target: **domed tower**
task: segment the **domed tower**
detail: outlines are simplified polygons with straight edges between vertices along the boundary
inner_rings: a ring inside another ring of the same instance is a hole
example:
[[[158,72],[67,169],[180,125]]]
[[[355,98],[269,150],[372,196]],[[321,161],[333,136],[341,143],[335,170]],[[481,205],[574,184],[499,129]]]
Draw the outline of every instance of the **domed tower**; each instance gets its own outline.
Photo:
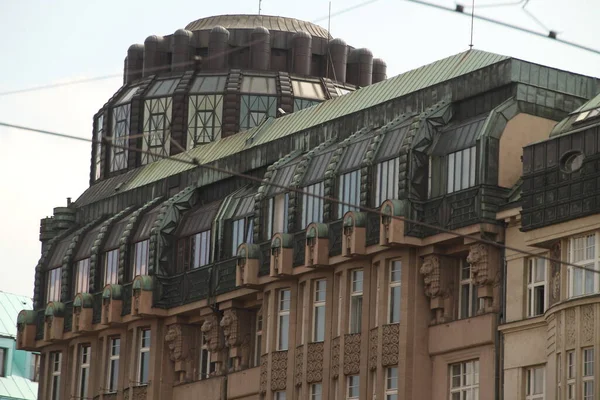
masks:
[[[167,36],[148,36],[143,44],[134,44],[128,49],[124,70],[124,84],[94,117],[94,136],[98,141],[93,147],[91,183],[137,168],[164,157],[256,127],[270,118],[276,118],[342,95],[385,78],[385,63],[366,49],[354,49],[341,39],[334,39],[320,26],[295,19],[261,15],[225,15],[199,19]]]

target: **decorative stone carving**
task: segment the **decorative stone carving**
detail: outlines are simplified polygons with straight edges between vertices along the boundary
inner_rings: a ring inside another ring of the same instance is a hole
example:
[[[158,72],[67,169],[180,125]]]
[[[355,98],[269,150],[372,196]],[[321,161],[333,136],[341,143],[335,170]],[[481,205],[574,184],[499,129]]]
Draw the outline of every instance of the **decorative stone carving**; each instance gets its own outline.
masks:
[[[345,335],[344,346],[344,375],[350,375],[357,374],[360,372],[361,348],[360,350],[361,334],[356,332],[355,334],[351,334]]]
[[[340,336],[336,337],[332,340],[332,359],[331,368],[332,376],[335,380],[339,377],[339,373],[340,351]]]
[[[295,385],[298,386],[302,386],[303,370],[304,359],[303,361],[304,353],[304,345],[301,345],[296,348],[295,363]]]
[[[561,244],[559,240],[558,242],[553,245],[551,249],[550,256],[553,260],[558,260],[550,262],[551,270],[550,272],[551,276],[551,283],[550,302],[550,306],[560,301],[560,292],[561,270],[561,264],[557,261],[561,260]]]
[[[250,326],[250,317],[247,311],[238,309],[228,309],[224,311],[224,315],[221,320],[220,325],[223,329],[225,345],[230,348],[229,356],[233,359],[234,363],[233,368],[236,371],[247,368],[250,360],[250,343],[251,339]]]
[[[567,349],[574,348],[576,341],[576,327],[575,323],[576,317],[574,309],[570,309],[565,312],[566,319],[565,323],[566,331],[566,343]]]
[[[387,325],[383,325],[382,334],[382,366],[389,366],[398,364],[399,350],[399,324],[391,324]]]
[[[424,288],[426,296],[431,297],[429,298],[439,296],[441,291],[440,282],[440,258],[435,255],[429,255],[424,258],[423,264],[420,269],[420,273],[423,275],[424,283]]]
[[[372,372],[377,369],[377,364],[378,342],[378,328],[374,328],[370,330],[369,341],[369,368]]]
[[[269,355],[267,354],[263,354],[265,355],[261,355],[260,362],[260,382],[259,389],[260,393],[266,393],[267,388],[268,376],[268,359]]]
[[[323,370],[324,348],[324,342],[317,342],[315,343],[309,343],[307,353],[307,366],[306,381],[309,383],[320,382],[323,378]]]
[[[486,244],[479,243],[471,246],[467,261],[471,267],[471,277],[473,281],[478,287],[477,292],[478,298],[483,300],[482,305],[479,310],[479,313],[487,312],[496,310],[498,307],[497,301],[499,296],[499,286],[501,282],[500,269],[498,266],[499,260],[497,260],[497,250]]]
[[[488,250],[486,245],[479,243],[471,246],[467,261],[471,266],[472,279],[476,285],[484,285],[492,283],[493,276],[490,274],[488,262]]]
[[[205,339],[208,347],[211,352],[217,352],[223,348],[223,342],[219,330],[219,322],[217,316],[211,313],[205,320],[201,327],[201,330],[204,334]]]
[[[582,324],[581,337],[582,345],[587,345],[591,344],[594,337],[594,310],[593,305],[586,305],[581,308],[581,326]]]
[[[189,380],[192,378],[193,362],[193,357],[190,357],[193,352],[191,344],[192,341],[189,327],[178,324],[169,325],[165,338],[169,351],[170,360],[174,363],[174,369],[178,376],[179,382],[184,382]]]
[[[288,351],[278,351],[271,353],[272,366],[271,369],[271,391],[286,390],[287,373]]]
[[[424,281],[424,289],[425,293],[430,299],[430,308],[432,312],[431,324],[442,323],[447,321],[451,312],[452,304],[452,284],[452,276],[451,271],[448,265],[442,265],[444,259],[436,255],[429,255],[424,257],[423,263],[419,271],[423,275]]]
[[[170,361],[180,361],[183,357],[182,358],[183,349],[183,345],[182,330],[181,325],[177,324],[173,324],[175,325],[170,325],[165,336],[165,341],[169,349]]]

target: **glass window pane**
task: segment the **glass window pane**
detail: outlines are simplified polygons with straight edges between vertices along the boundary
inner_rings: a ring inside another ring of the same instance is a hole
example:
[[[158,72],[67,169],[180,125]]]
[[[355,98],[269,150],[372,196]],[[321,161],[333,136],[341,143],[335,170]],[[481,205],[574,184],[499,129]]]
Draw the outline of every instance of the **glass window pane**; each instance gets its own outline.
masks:
[[[476,147],[471,147],[470,152],[470,158],[471,162],[470,163],[470,168],[471,170],[469,176],[470,174],[470,185],[468,186],[472,187],[475,186],[476,168]]]
[[[457,191],[461,190],[462,188],[461,180],[462,176],[461,168],[462,166],[462,152],[458,152],[456,153],[455,154],[455,159],[454,180],[454,190]]]
[[[390,314],[389,318],[391,323],[398,323],[400,320],[400,302],[401,290],[400,286],[396,286],[390,289]]]
[[[462,187],[460,188],[468,188],[470,185],[470,176],[469,176],[471,168],[470,167],[470,149],[466,149],[461,152],[463,154],[462,163]]]
[[[448,157],[448,164],[447,169],[448,173],[447,184],[447,192],[450,193],[454,192],[454,171],[455,163],[454,159],[455,155],[451,153]]]

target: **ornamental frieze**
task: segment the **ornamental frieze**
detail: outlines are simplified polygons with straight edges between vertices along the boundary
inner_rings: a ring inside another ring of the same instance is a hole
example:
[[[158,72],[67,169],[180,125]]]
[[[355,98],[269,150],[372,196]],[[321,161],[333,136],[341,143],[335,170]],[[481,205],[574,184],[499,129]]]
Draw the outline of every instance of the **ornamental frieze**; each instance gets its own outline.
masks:
[[[309,343],[307,346],[307,368],[306,381],[309,383],[320,382],[323,378],[323,370],[324,348],[324,342],[317,342],[315,343]]]
[[[398,364],[399,352],[399,324],[390,324],[386,325],[383,325],[382,334],[382,366],[389,366]]]
[[[343,370],[345,375],[349,375],[358,374],[360,370],[361,352],[361,333],[356,333],[352,334],[345,335],[344,340],[344,366]]]
[[[278,351],[271,353],[271,359],[272,363],[271,370],[271,390],[273,391],[286,390],[287,375],[288,351]]]

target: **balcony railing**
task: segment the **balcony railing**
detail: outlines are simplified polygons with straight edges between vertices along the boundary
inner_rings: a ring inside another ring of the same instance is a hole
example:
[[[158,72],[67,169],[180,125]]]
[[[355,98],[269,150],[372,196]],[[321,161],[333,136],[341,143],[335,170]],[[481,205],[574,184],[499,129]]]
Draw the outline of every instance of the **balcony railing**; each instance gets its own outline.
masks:
[[[43,339],[44,335],[44,320],[45,310],[42,309],[37,311],[35,322],[36,324],[36,340],[40,340]]]
[[[128,283],[123,285],[122,302],[122,316],[131,314],[132,296],[132,283]]]
[[[336,256],[342,254],[342,244],[343,220],[338,220],[330,223],[328,228],[329,242],[329,256]]]
[[[73,303],[74,302],[70,301],[65,303],[64,314],[64,332],[69,332],[72,330],[73,310]]]
[[[93,324],[97,324],[101,322],[102,304],[102,292],[98,292],[93,295],[93,307],[92,322]]]
[[[372,213],[368,213],[366,223],[366,245],[369,246],[374,245],[379,243],[380,237],[380,218],[379,214]]]
[[[305,261],[306,232],[304,230],[299,232],[294,235],[293,246],[293,266],[295,267],[304,265]]]
[[[271,247],[271,243],[269,240],[268,242],[264,242],[260,244],[260,255],[261,255],[259,271],[258,276],[264,276],[269,275],[270,271],[270,263]]]

